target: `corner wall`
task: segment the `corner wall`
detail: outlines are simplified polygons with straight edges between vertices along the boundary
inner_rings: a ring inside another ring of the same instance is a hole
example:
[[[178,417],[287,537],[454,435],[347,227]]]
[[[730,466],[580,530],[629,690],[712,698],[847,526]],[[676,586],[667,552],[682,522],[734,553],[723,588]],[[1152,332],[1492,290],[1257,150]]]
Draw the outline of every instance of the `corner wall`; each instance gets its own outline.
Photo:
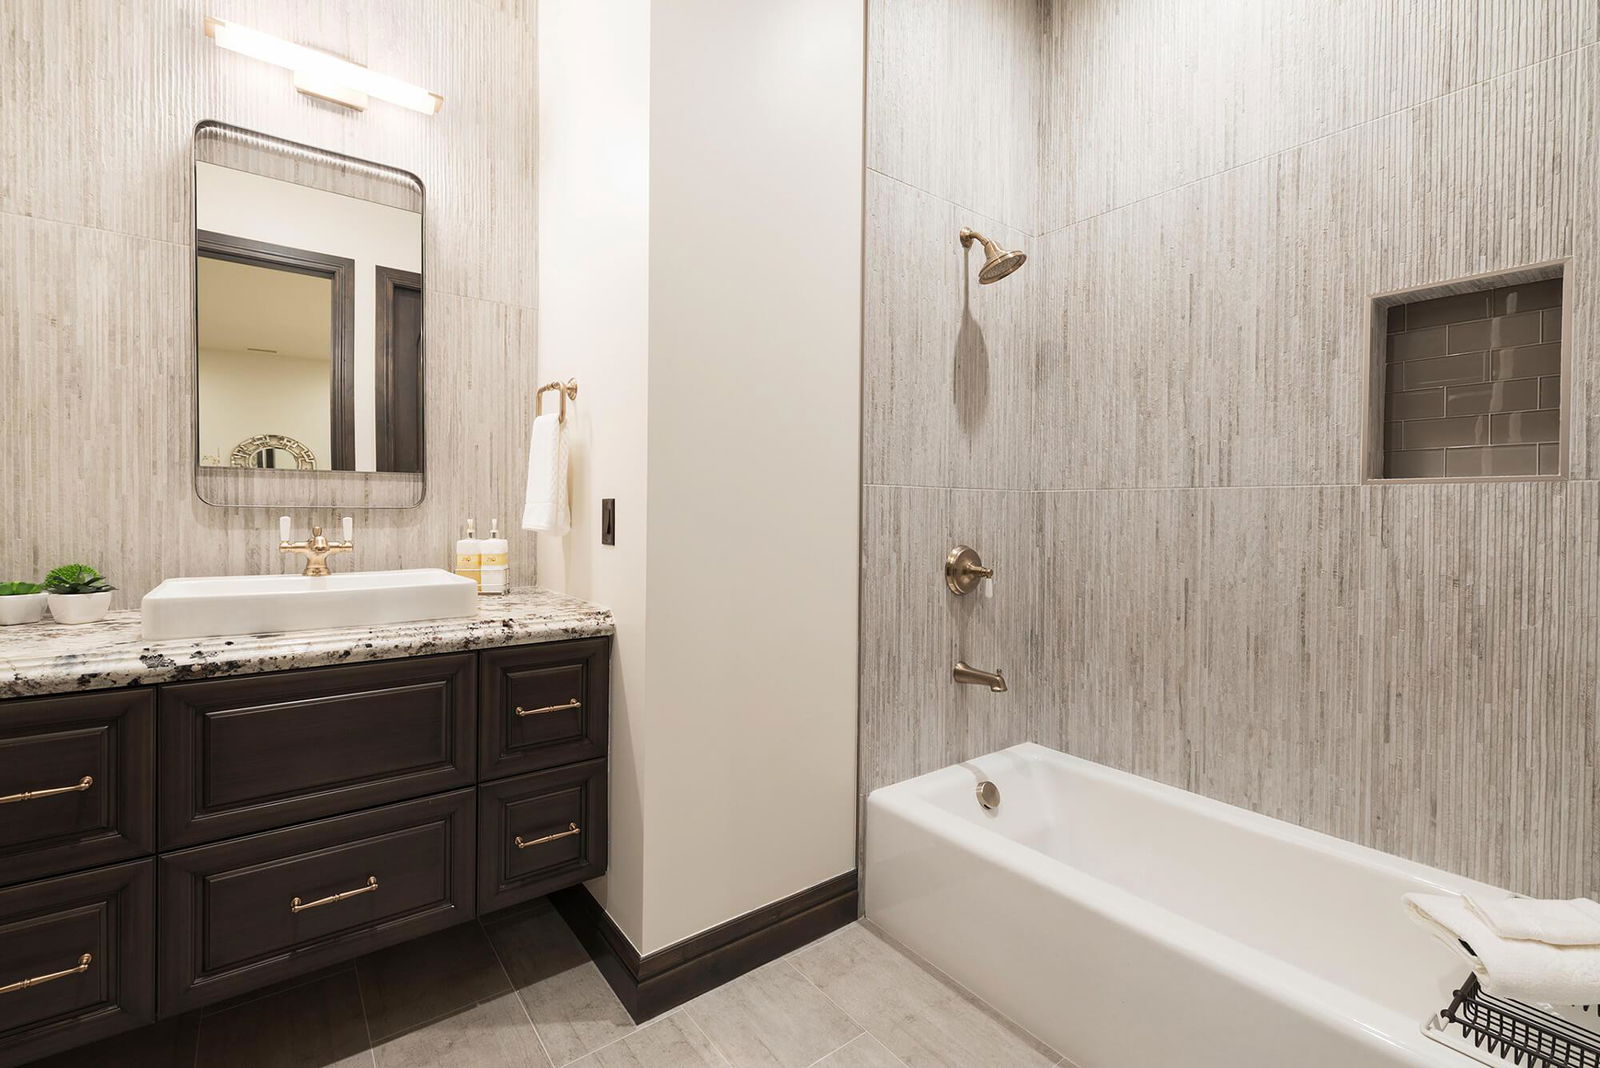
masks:
[[[637,949],[646,954],[848,871],[854,866],[859,488],[861,141],[864,38],[861,0],[599,4],[542,0],[541,31],[545,60],[542,214],[547,242],[540,332],[549,377],[579,377],[580,453],[574,455],[573,533],[540,541],[543,581],[612,606],[619,619],[614,690],[610,873],[591,888]],[[617,500],[617,545],[598,546],[600,499]]]
[[[1595,817],[1600,661],[1600,445],[1590,278],[1596,251],[1596,142],[1588,104],[1600,80],[1600,31],[1592,4],[1450,2],[1397,19],[1390,4],[1232,0],[1204,8],[1122,0],[1063,1],[1039,10],[1041,185],[1036,231],[1017,235],[1032,257],[1020,276],[952,294],[942,201],[892,187],[873,201],[868,260],[897,263],[868,288],[868,441],[877,443],[866,492],[862,790],[1027,739],[1527,893],[1592,894],[1600,877]],[[1361,452],[1373,293],[1569,258],[1573,475],[1565,483],[1362,484]],[[937,585],[939,560],[955,540],[975,545],[1000,572],[993,602],[958,603]],[[947,663],[957,650],[981,667],[1006,667],[1012,693],[1000,697],[950,685]],[[869,98],[903,99],[884,63],[878,51]],[[926,112],[892,115],[896,126],[938,126],[938,93]],[[1001,0],[963,0],[962,19],[1011,11]],[[873,18],[892,22],[915,4],[873,0]],[[874,104],[871,145],[897,139]],[[942,68],[904,43],[905,67]]]

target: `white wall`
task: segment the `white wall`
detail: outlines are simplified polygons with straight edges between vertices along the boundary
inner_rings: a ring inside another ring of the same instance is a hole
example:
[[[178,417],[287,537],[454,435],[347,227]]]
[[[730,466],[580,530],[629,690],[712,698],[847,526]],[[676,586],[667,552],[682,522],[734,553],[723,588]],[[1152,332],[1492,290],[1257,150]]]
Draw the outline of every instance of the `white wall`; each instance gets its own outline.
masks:
[[[648,297],[649,0],[542,0],[539,10],[540,82],[539,192],[540,196],[539,346],[542,381],[577,377],[580,391],[572,413],[572,532],[561,540],[540,535],[540,582],[612,607],[617,621],[612,678],[611,870],[591,888],[619,926],[638,942],[643,928],[644,807],[641,791],[641,743],[635,722],[643,713],[647,613],[645,596]],[[616,546],[599,545],[600,498],[618,500],[619,528]]]
[[[375,351],[375,268],[379,266],[422,272],[422,214],[213,164],[195,162],[197,228],[354,259],[354,363],[356,471],[376,470]],[[449,359],[447,348],[438,356]]]
[[[204,465],[210,456],[213,466],[228,466],[232,451],[244,438],[260,433],[284,434],[300,441],[313,451],[318,469],[327,470],[331,456],[330,422],[328,418],[331,368],[328,360],[209,349],[200,351],[198,366],[199,396],[198,412],[200,456]]]
[[[541,5],[541,362],[545,379],[575,374],[581,383],[572,535],[541,540],[540,581],[609,603],[620,617],[613,752],[611,873],[593,888],[616,922],[646,954],[854,867],[858,548],[860,302],[864,45],[862,0],[701,0],[658,5],[545,0]],[[618,545],[597,546],[599,498],[618,498]]]
[[[649,700],[662,719],[650,736],[651,810],[660,820],[647,841],[646,930],[653,949],[851,869],[854,865],[859,520],[860,358],[864,24],[862,0],[700,0],[657,4],[652,31],[650,397]]]

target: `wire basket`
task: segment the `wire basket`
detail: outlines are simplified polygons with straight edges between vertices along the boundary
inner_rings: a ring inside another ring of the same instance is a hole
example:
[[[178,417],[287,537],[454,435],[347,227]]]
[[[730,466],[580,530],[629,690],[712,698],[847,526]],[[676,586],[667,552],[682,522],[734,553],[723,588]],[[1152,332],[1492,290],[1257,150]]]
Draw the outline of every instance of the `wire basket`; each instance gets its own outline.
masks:
[[[1600,1026],[1600,1006],[1545,1011],[1513,1000],[1495,997],[1482,990],[1475,975],[1470,975],[1449,1004],[1424,1028],[1431,1036],[1486,1063],[1512,1064],[1524,1068],[1600,1068],[1600,1034],[1593,1029]]]

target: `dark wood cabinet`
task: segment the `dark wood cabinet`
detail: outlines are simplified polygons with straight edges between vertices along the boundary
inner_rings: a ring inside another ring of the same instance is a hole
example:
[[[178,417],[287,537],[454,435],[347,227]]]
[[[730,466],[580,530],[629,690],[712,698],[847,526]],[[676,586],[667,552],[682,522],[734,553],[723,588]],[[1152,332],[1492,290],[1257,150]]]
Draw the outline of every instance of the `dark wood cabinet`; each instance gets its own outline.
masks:
[[[9,1068],[158,1018],[183,1013],[604,874],[608,860],[607,771],[610,638],[597,638],[0,702],[0,1068]]]
[[[0,890],[0,1066],[13,1066],[148,1022],[156,1016],[152,982],[155,936],[153,861],[147,859]]]
[[[0,882],[13,882],[97,866],[149,853],[153,848],[153,695],[146,690],[103,693],[0,702]]]
[[[163,1014],[186,1011],[235,994],[450,925],[475,915],[472,887],[474,880],[474,791],[468,789],[162,855],[159,864],[162,947],[159,987]]]
[[[606,865],[608,837],[606,761],[599,760],[512,778],[479,787],[479,861],[478,906],[481,913],[515,904],[604,873]]]
[[[475,780],[476,656],[460,654],[177,684],[161,688],[161,848],[170,849],[472,784]]]
[[[598,758],[606,754],[609,726],[609,638],[490,650],[480,655],[482,708],[480,739],[480,777],[486,780]]]

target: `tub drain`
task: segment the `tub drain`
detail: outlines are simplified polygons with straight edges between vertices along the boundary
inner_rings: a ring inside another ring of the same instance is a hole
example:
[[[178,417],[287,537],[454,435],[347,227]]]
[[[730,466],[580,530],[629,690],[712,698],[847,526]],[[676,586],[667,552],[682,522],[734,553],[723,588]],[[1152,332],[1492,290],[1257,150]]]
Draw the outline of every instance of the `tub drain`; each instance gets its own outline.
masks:
[[[979,805],[986,810],[995,810],[999,805],[1001,800],[999,788],[991,781],[982,779],[976,787],[976,795]]]

